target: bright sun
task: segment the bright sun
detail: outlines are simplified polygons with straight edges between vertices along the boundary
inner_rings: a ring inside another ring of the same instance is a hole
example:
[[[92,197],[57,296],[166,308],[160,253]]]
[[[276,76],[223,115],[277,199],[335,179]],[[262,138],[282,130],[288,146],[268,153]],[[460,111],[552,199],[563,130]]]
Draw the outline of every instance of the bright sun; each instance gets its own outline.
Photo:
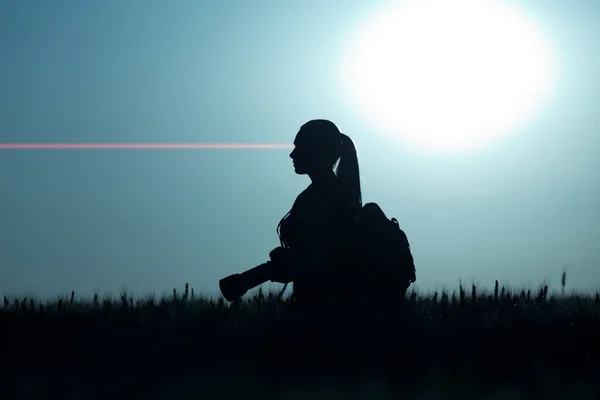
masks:
[[[407,144],[422,150],[447,152],[462,151],[488,145],[496,139],[513,131],[541,108],[549,97],[557,73],[555,53],[537,25],[516,9],[498,1],[484,0],[421,0],[402,2],[369,18],[350,41],[351,45],[342,57],[341,86],[345,96],[356,110],[380,131],[394,136]]]

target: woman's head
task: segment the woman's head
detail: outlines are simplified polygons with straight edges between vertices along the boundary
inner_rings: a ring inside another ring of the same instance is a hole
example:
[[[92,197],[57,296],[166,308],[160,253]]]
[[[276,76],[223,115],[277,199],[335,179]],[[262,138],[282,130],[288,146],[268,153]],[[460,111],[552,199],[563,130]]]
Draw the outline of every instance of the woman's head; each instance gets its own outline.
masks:
[[[297,174],[308,174],[311,178],[328,176],[334,173],[342,196],[352,204],[362,206],[359,169],[357,154],[353,141],[346,135],[342,134],[334,123],[329,120],[310,120],[302,126],[296,136],[294,143],[295,148],[290,154]]]

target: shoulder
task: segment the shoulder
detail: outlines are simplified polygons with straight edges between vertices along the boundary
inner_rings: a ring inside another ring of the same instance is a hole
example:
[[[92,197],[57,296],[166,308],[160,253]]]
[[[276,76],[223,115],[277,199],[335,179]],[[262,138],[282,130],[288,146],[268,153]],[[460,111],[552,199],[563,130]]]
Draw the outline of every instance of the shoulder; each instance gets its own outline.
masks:
[[[310,186],[298,195],[294,204],[294,211],[299,213],[316,214],[327,213],[336,208],[334,202],[327,194],[326,194]]]

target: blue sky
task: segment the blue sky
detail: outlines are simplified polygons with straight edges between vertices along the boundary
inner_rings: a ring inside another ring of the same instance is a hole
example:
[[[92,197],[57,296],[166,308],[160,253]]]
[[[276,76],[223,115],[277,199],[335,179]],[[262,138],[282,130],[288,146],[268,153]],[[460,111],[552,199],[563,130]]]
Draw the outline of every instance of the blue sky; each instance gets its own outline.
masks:
[[[9,1],[0,6],[0,142],[264,142],[291,143],[300,125],[312,118],[329,118],[357,142],[360,151],[364,200],[378,202],[389,216],[397,217],[410,238],[417,266],[418,287],[425,289],[458,285],[459,279],[492,287],[494,279],[517,286],[536,285],[544,279],[556,286],[566,265],[569,286],[591,290],[600,286],[600,253],[596,248],[600,238],[600,198],[598,189],[599,51],[595,43],[600,6],[593,2],[530,2],[525,8],[542,22],[552,36],[564,65],[553,102],[517,134],[487,149],[450,158],[413,152],[378,132],[347,106],[334,82],[339,66],[334,61],[353,29],[379,2],[292,2],[102,1]],[[217,279],[263,262],[278,242],[274,228],[309,180],[295,175],[286,150],[0,150],[0,293],[51,296],[73,290],[82,294],[128,291],[138,294],[169,291],[188,282],[197,290],[217,293]]]

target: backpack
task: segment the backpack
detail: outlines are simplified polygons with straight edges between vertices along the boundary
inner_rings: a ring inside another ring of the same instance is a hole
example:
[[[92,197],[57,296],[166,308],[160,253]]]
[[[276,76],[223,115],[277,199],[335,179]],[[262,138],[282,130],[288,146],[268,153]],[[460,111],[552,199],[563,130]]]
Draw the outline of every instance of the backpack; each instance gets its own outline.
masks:
[[[356,212],[347,213],[345,208],[341,211],[336,224],[335,267],[329,274],[320,277],[321,284],[328,289],[329,294],[336,296],[364,294],[370,295],[397,296],[404,296],[410,284],[416,282],[416,276],[414,262],[406,234],[400,227],[396,218],[388,219],[377,203],[366,203]],[[283,220],[279,223],[277,231],[282,247],[288,248],[280,233]],[[282,298],[288,284],[285,283],[278,297]]]
[[[414,261],[406,234],[400,227],[396,218],[388,219],[377,203],[367,203],[355,214],[352,220],[341,226],[342,237],[337,250],[339,255],[337,276],[339,284],[344,286],[349,293],[356,293],[380,295],[404,296],[410,284],[416,282],[416,274]]]

